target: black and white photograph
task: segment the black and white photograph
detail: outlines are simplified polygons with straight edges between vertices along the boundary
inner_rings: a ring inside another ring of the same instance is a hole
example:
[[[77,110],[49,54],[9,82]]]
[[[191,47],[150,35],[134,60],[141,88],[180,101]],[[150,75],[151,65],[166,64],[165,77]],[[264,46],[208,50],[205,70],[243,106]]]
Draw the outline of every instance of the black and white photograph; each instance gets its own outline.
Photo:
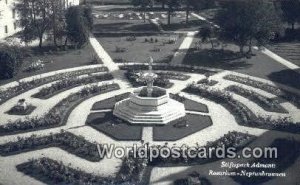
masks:
[[[0,185],[300,185],[300,0],[0,0]]]

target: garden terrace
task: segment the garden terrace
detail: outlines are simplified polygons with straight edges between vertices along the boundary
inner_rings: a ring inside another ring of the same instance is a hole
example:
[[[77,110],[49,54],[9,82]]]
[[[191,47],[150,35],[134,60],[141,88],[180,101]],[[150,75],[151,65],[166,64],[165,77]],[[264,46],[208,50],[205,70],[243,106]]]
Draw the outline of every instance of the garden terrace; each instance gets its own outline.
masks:
[[[89,74],[88,76],[82,77],[76,77],[64,79],[57,82],[48,87],[45,87],[39,90],[39,92],[33,95],[34,98],[46,99],[50,98],[59,93],[78,86],[90,84],[97,82],[111,80],[113,79],[113,76],[111,74],[105,73],[107,74]]]
[[[116,183],[112,178],[106,178],[87,173],[78,169],[73,168],[60,162],[44,157],[45,158],[33,159],[23,164],[17,165],[17,169],[25,174],[37,179],[47,184],[84,184],[109,184]]]
[[[158,34],[142,36],[138,36],[132,33],[131,36],[116,36],[112,37],[103,35],[97,38],[103,47],[109,54],[116,63],[129,63],[127,62],[143,63],[148,62],[144,59],[147,59],[150,53],[153,58],[155,63],[169,63],[172,59],[175,52],[176,52],[183,40],[183,35],[179,34]]]
[[[232,115],[234,115],[236,120],[238,124],[245,126],[273,130],[284,131],[294,133],[300,133],[300,122],[295,123],[290,120],[289,117],[282,117],[275,120],[270,117],[255,116],[251,110],[243,104],[234,99],[230,93],[226,92],[219,91],[217,90],[211,89],[207,86],[203,85],[191,85],[183,91],[190,93],[195,94],[208,99],[222,105],[223,106],[230,111]]]
[[[223,136],[216,140],[212,142],[208,142],[205,146],[198,146],[200,151],[204,151],[200,148],[206,148],[206,154],[203,154],[203,156],[209,156],[208,151],[209,153],[208,148],[210,147],[214,148],[221,147],[229,148],[230,147],[235,147],[237,151],[246,146],[257,138],[256,137],[250,134],[233,131],[229,132]],[[177,158],[155,158],[151,161],[149,163],[150,165],[157,166],[157,165],[162,166],[170,166],[170,165],[174,166],[187,165],[202,164],[218,160],[215,155],[210,158],[204,157],[203,158],[199,157],[193,158],[183,158],[185,157]]]
[[[257,104],[265,110],[270,112],[287,113],[289,112],[283,108],[276,99],[271,99],[263,96],[253,91],[245,89],[241,87],[234,85],[227,87],[226,90],[233,92],[244,97],[249,99]]]
[[[242,77],[234,75],[228,75],[224,77],[224,79],[236,82],[250,86],[263,90],[270,93],[274,94],[279,97],[285,99],[289,101],[299,108],[300,108],[300,96],[296,94],[279,88],[270,84],[254,80],[251,79],[246,77]]]
[[[31,131],[60,126],[65,124],[66,120],[73,109],[79,104],[83,101],[93,96],[104,93],[119,89],[119,86],[116,84],[106,84],[101,86],[94,85],[85,87],[80,91],[76,93],[71,94],[56,105],[47,113],[41,117],[27,118],[24,120],[17,120],[0,126],[0,135],[5,135]]]
[[[39,137],[35,135],[31,135],[30,137],[24,138],[19,137],[17,141],[13,142],[9,142],[0,146],[0,154],[3,156],[15,155],[20,153],[25,152],[51,147],[58,147],[71,153],[77,156],[93,162],[99,161],[101,159],[99,155],[96,143],[91,143],[85,140],[83,137],[74,135],[68,132],[63,132],[63,131],[57,134],[51,134],[47,136]]]
[[[41,78],[37,78],[29,81],[23,81],[19,82],[17,86],[7,88],[7,89],[0,91],[0,105],[7,101],[7,100],[12,98],[32,89],[42,85],[45,84],[62,79],[63,78],[68,79],[66,78],[71,78],[82,75],[100,72],[104,72],[108,70],[106,67],[97,67],[95,68],[79,70],[65,73],[62,73],[46,77]]]

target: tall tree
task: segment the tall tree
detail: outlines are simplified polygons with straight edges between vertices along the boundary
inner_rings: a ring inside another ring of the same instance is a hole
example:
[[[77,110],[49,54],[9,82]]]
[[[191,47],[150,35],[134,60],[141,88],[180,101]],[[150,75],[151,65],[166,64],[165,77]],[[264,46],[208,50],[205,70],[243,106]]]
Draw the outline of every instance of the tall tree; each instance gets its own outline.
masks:
[[[57,39],[62,39],[63,35],[64,37],[65,29],[65,11],[63,2],[60,0],[49,0],[50,4],[51,14],[50,13],[51,26],[53,41],[54,45],[57,46]]]
[[[142,9],[143,13],[143,19],[145,23],[146,21],[146,12],[148,7],[153,7],[154,1],[152,0],[131,0],[131,3],[134,5],[132,6],[139,7]]]
[[[293,30],[294,30],[294,26],[297,21],[299,21],[300,23],[300,0],[283,0],[285,1],[281,1],[281,9],[283,13],[283,16],[284,20],[290,24],[291,24]]]
[[[39,47],[42,47],[43,38],[45,33],[50,30],[51,26],[51,20],[49,16],[51,10],[50,9],[50,4],[49,0],[21,0],[17,3],[16,7],[19,13],[20,19],[19,18],[20,26],[23,30],[21,36],[21,37],[25,42],[29,42],[37,38],[39,38]]]
[[[160,3],[161,4],[161,8],[164,9],[165,9],[166,1],[168,0],[155,0],[156,3]]]
[[[181,0],[181,4],[185,7],[186,17],[186,24],[188,24],[189,20],[189,16],[191,9],[198,9],[199,5],[199,4],[198,0]]]
[[[166,3],[168,7],[168,25],[172,24],[171,23],[171,14],[174,13],[175,10],[179,7],[180,7],[180,0],[167,0]]]
[[[232,1],[225,3],[220,11],[217,16],[218,23],[221,27],[221,33],[223,37],[236,43],[240,48],[240,52],[243,53],[244,46],[248,45],[249,47],[248,53],[252,53],[252,49],[253,41],[257,41],[257,44],[262,45],[269,41],[272,36],[280,29],[281,22],[275,10],[274,4],[268,1],[264,0],[248,0],[246,1]]]
[[[73,6],[68,8],[66,15],[66,21],[67,25],[66,29],[67,33],[67,38],[68,38],[75,43],[76,48],[79,47],[79,48],[85,45],[88,40],[89,34],[92,28],[92,24],[90,19],[91,17],[91,11],[82,6]]]

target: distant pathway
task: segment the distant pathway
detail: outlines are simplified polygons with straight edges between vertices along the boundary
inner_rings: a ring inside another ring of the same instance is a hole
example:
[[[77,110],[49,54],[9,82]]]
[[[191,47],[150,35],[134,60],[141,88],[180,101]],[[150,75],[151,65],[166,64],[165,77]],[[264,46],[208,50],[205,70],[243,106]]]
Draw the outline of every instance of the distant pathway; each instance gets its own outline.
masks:
[[[300,67],[285,59],[274,53],[268,49],[264,47],[257,48],[259,47],[255,46],[253,48],[257,50],[259,50],[266,55],[283,65],[290,69],[295,70],[296,72],[300,72],[300,71],[299,71]]]
[[[185,57],[187,53],[190,48],[194,38],[197,33],[196,31],[192,32],[188,32],[186,37],[183,41],[178,50],[179,51],[176,51],[171,62],[169,63],[174,64],[182,64]]]

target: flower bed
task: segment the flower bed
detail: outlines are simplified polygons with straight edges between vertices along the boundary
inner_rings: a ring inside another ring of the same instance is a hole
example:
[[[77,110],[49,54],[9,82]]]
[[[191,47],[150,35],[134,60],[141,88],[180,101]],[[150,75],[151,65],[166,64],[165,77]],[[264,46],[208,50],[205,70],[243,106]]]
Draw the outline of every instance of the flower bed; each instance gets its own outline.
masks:
[[[40,89],[38,93],[34,94],[32,97],[43,99],[47,99],[61,92],[72,88],[77,86],[84,85],[101,81],[104,81],[113,79],[113,77],[111,74],[105,73],[107,74],[101,74],[89,75],[86,77],[75,77],[63,79],[51,85],[51,86]]]
[[[17,166],[18,171],[20,171],[27,175],[31,176],[47,184],[61,184],[101,184],[105,185],[112,184],[116,184],[112,178],[106,178],[85,172],[79,169],[75,169],[69,166],[71,165],[66,165],[61,162],[56,161],[49,158],[44,157],[39,159],[32,159],[25,163],[21,164]]]
[[[255,127],[265,129],[284,131],[295,133],[300,133],[300,122],[294,123],[287,117],[280,118],[275,120],[270,117],[255,116],[246,106],[232,98],[232,95],[227,92],[223,92],[218,90],[211,89],[207,86],[203,85],[195,85],[193,84],[184,90],[189,93],[196,94],[215,102],[222,105],[230,111],[234,115],[236,120],[238,124],[245,126]]]
[[[130,70],[125,73],[125,75],[130,82],[134,87],[144,86],[147,85],[146,81],[141,80],[140,75],[139,77],[140,71],[138,71]],[[154,86],[158,86],[164,88],[169,88],[173,86],[173,83],[170,82],[169,79],[166,78],[161,76],[159,76],[155,79],[154,84]]]
[[[193,84],[183,90],[189,93],[195,94],[208,99],[222,105],[226,108],[231,111],[231,112],[235,117],[236,121],[240,124],[248,123],[249,119],[250,121],[252,117],[256,116],[244,105],[232,98],[232,96],[229,92],[225,91],[225,92],[218,90],[212,89],[205,85],[197,85]]]
[[[207,78],[204,79],[200,80],[196,83],[201,84],[202,84],[210,86],[213,86],[217,84],[219,82],[214,80],[210,80]]]
[[[32,105],[28,105],[26,109],[25,110],[21,108],[19,107],[21,106],[16,105],[14,106],[8,111],[6,113],[10,115],[28,115],[32,113],[36,108],[36,107]]]
[[[80,91],[76,93],[71,94],[56,105],[47,113],[41,117],[27,118],[24,120],[17,120],[0,126],[0,135],[16,134],[16,133],[29,131],[58,126],[65,124],[67,118],[73,108],[86,99],[90,98],[89,97],[115,90],[120,88],[117,84],[105,84],[107,85],[97,86],[98,85],[87,86]]]
[[[189,79],[190,77],[190,76],[182,74],[182,73],[175,72],[169,71],[165,71],[167,72],[154,72],[161,77],[169,79],[180,80],[184,81]]]
[[[97,147],[97,143],[91,143],[87,141],[81,136],[77,136],[70,133],[63,131],[57,134],[51,134],[47,136],[39,137],[35,135],[31,135],[30,137],[24,138],[19,137],[17,141],[11,142],[5,143],[7,144],[0,145],[0,154],[3,156],[18,154],[23,152],[36,150],[44,148],[53,147],[58,147],[71,153],[79,157],[95,162],[100,160],[100,158]]]
[[[92,73],[108,71],[109,70],[105,67],[99,67],[95,68],[87,69],[75,71],[64,73],[53,75],[48,77],[40,78],[25,82],[19,82],[19,84],[17,86],[6,89],[7,90],[0,91],[0,105],[7,101],[9,99],[16,96],[21,94],[27,91],[37,87],[44,84],[49,83],[53,81],[59,80],[63,78],[68,78],[85,74]]]
[[[207,76],[210,76],[215,74],[219,72],[195,66],[179,65],[154,65],[152,66],[153,70],[168,71],[173,71],[186,72],[203,74]],[[148,70],[148,65],[140,64],[136,64],[132,65],[124,65],[120,66],[120,69],[123,70]]]
[[[225,89],[228,90],[244,97],[249,99],[254,102],[260,106],[265,110],[270,112],[287,113],[289,112],[283,108],[279,103],[278,101],[270,98],[265,97],[253,91],[245,89],[241,87],[234,85],[230,86]]]
[[[204,146],[198,146],[196,147],[201,154],[201,156],[200,157],[190,158],[184,157],[182,156],[187,156],[189,155],[184,155],[182,154],[180,158],[174,158],[170,157],[166,158],[161,157],[157,158],[155,158],[148,164],[155,165],[173,165],[180,164],[178,165],[187,164],[202,164],[207,162],[211,162],[219,159],[214,155],[207,157],[210,155],[209,152],[209,147],[214,148],[220,147],[224,147],[226,152],[226,148],[232,147],[236,148],[236,152],[237,151],[251,142],[257,137],[249,134],[234,131],[230,132],[229,132],[222,137],[213,142],[209,142]],[[189,147],[187,145],[186,148],[185,152],[187,152]],[[160,147],[165,147],[163,146],[157,146]]]
[[[223,78],[225,79],[240,83],[254,87],[265,91],[273,94],[277,96],[287,100],[294,104],[298,108],[300,108],[300,96],[294,93],[283,90],[279,88],[266,83],[250,79],[251,78],[242,77],[234,75],[228,75]]]
[[[32,159],[25,163],[18,165],[17,168],[18,170],[39,180],[48,184],[65,184],[100,184],[105,185],[124,184],[142,184],[141,182],[147,165],[147,161],[141,159],[129,158],[125,158],[120,170],[116,178],[108,177],[103,177],[70,167],[70,165],[66,165],[61,162],[56,161],[49,158],[44,157],[39,159]]]

